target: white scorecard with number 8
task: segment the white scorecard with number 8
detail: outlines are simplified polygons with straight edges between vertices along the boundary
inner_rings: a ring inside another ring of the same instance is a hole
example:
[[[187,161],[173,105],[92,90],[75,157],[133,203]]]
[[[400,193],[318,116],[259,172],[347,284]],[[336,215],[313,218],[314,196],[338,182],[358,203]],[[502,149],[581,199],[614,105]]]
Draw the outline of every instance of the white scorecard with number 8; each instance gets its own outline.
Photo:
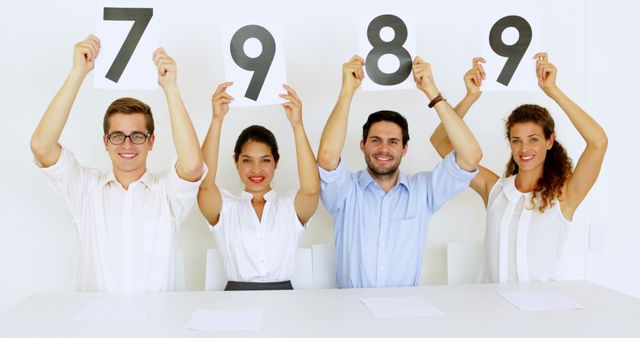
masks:
[[[98,15],[96,33],[101,42],[101,49],[95,64],[94,75],[94,84],[95,88],[118,89],[145,89],[150,90],[158,88],[157,79],[157,69],[153,62],[153,53],[159,46],[159,40],[156,5],[150,2],[111,2],[99,4],[98,9]]]
[[[284,103],[284,100],[277,95],[285,92],[282,85],[286,83],[284,49],[280,24],[268,21],[247,21],[240,23],[226,24],[223,28],[223,54],[226,80],[235,83],[226,90],[235,99],[231,102],[231,106],[258,106]]]
[[[359,40],[359,53],[365,60],[365,78],[362,84],[363,90],[383,90],[412,89],[416,87],[411,74],[412,68],[412,60],[416,54],[416,40],[414,20],[413,15],[409,13],[377,13],[379,14],[364,15],[360,17]]]
[[[532,57],[540,50],[538,45],[540,30],[535,15],[528,13],[504,13],[488,15],[486,29],[482,29],[483,35],[483,56],[487,62],[483,66],[487,77],[482,86],[482,91],[537,91],[537,80],[535,70],[535,61]]]

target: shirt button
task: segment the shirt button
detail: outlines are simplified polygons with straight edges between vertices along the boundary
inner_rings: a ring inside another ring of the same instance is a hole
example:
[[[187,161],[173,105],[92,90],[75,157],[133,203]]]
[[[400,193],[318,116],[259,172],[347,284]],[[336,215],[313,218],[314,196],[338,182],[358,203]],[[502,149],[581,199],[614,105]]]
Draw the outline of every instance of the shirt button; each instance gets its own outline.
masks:
[[[382,247],[385,247],[385,244],[387,243],[383,242],[382,241],[382,245],[381,243]]]
[[[384,270],[384,266],[381,266],[380,269],[382,272]]]

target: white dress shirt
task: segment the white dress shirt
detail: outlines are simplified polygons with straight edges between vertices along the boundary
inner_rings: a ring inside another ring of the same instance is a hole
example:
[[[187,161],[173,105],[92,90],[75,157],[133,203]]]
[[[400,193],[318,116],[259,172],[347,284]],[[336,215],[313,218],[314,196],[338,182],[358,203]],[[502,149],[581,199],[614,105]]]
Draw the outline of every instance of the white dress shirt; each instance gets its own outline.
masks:
[[[536,198],[535,205],[530,204],[532,193],[523,193],[517,190],[515,183],[515,175],[506,178],[502,178],[495,184],[490,193],[487,211],[487,220],[483,254],[483,266],[480,281],[493,283],[541,281],[557,280],[561,278],[558,268],[568,236],[569,227],[571,223],[564,218],[561,212],[560,203],[557,199],[542,212],[539,211],[540,197]]]
[[[243,191],[238,197],[221,188],[222,208],[219,221],[215,226],[210,225],[210,229],[214,234],[221,252],[227,274],[228,280],[246,282],[276,282],[290,280],[293,272],[296,251],[300,237],[305,228],[300,222],[295,211],[294,200],[294,194],[289,194],[279,197],[273,189],[264,195],[265,203],[261,220],[259,220],[251,202],[253,194]]]
[[[146,291],[163,291],[175,289],[175,259],[179,227],[193,206],[200,182],[188,182],[178,177],[175,167],[158,174],[146,172],[139,180],[132,182],[126,190],[118,183],[112,172],[101,172],[95,169],[83,167],[69,150],[63,147],[60,157],[56,164],[42,169],[71,212],[78,230],[81,248],[80,266],[81,282],[80,289],[85,291],[139,292]]]

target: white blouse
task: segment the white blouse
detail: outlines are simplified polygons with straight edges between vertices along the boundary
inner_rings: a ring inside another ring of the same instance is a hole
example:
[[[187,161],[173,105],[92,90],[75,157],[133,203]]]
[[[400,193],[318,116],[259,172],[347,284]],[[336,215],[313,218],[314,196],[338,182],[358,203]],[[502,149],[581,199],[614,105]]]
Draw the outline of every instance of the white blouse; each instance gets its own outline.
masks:
[[[531,203],[532,192],[524,193],[517,190],[515,183],[516,175],[499,179],[490,192],[487,213],[487,220],[483,253],[483,266],[480,280],[484,282],[521,282],[558,280],[558,267],[568,235],[569,227],[571,223],[564,218],[561,212],[560,203],[557,199],[542,212],[538,210],[540,198],[536,198],[535,205]]]
[[[293,272],[296,251],[299,240],[305,228],[300,222],[296,213],[294,203],[294,194],[289,194],[279,197],[273,189],[264,195],[266,202],[260,221],[251,203],[253,194],[243,191],[240,196],[235,196],[221,188],[222,208],[219,221],[215,226],[210,225],[210,229],[214,234],[219,246],[226,270],[228,280],[232,281],[253,282],[276,282],[290,280]]]

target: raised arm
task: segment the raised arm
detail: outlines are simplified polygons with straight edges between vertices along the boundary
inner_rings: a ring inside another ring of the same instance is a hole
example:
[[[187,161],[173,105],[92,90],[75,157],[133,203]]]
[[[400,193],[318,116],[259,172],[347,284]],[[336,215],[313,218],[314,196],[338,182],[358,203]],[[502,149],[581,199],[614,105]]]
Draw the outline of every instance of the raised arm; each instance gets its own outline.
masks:
[[[482,64],[486,62],[482,57],[475,57],[472,61],[472,68],[464,74],[464,80],[467,93],[463,99],[458,103],[454,109],[459,116],[463,118],[477,99],[481,96],[482,92],[480,89],[482,82],[486,77]],[[489,193],[499,178],[494,172],[482,166],[479,166],[479,172],[470,183],[470,187],[481,196],[486,206],[488,202]],[[441,157],[443,157],[454,150],[442,123],[440,123],[435,130],[430,139],[432,144]]]
[[[480,89],[482,82],[486,77],[482,64],[486,62],[482,57],[475,57],[472,61],[472,68],[464,74],[464,81],[466,89],[466,96],[455,106],[454,110],[462,119],[474,103],[478,100],[482,93]],[[430,141],[440,156],[444,158],[449,153],[454,150],[442,124],[441,122],[436,128],[430,138]]]
[[[100,42],[98,38],[90,34],[86,39],[74,45],[73,62],[72,68],[64,83],[50,103],[32,136],[30,144],[32,152],[37,162],[43,167],[49,167],[57,162],[61,153],[61,147],[58,142],[69,115],[72,106],[75,100],[82,83],[88,73],[94,68],[95,60],[99,53],[100,47]]]
[[[342,66],[342,88],[337,102],[326,124],[321,137],[318,153],[318,165],[326,170],[333,170],[338,166],[346,135],[348,120],[350,106],[355,92],[359,87],[364,77],[364,72],[363,67],[365,63],[362,57],[355,55],[346,63]]]
[[[607,135],[598,123],[559,89],[556,83],[557,71],[556,67],[548,62],[548,53],[538,53],[535,55],[536,61],[536,71],[540,88],[559,105],[586,142],[586,146],[577,163],[572,175],[568,178],[565,188],[564,199],[561,205],[563,214],[567,219],[572,219],[574,212],[586,196],[598,177],[606,151],[608,142]]]
[[[456,153],[456,161],[461,168],[466,171],[472,171],[476,169],[482,156],[482,151],[478,143],[473,135],[462,119],[445,100],[439,100],[434,106],[452,145]],[[430,65],[417,56],[413,63],[413,71],[414,79],[418,88],[424,92],[430,102],[441,94],[435,84]]]
[[[203,173],[203,164],[202,155],[197,137],[193,125],[184,105],[183,101],[176,82],[177,74],[177,69],[175,61],[166,53],[164,49],[160,48],[153,53],[153,58],[158,70],[158,82],[164,92],[168,105],[171,123],[173,139],[177,154],[178,160],[176,169],[178,176],[184,180],[194,182],[200,179]]]
[[[302,103],[296,92],[290,86],[284,85],[288,93],[279,95],[288,101],[283,104],[285,112],[293,130],[295,141],[298,175],[300,183],[300,188],[297,193],[294,202],[297,215],[302,224],[306,224],[317,209],[319,199],[320,187],[320,180],[315,158],[304,129],[302,115]]]
[[[216,183],[217,167],[219,155],[219,148],[221,129],[224,117],[229,109],[229,103],[234,99],[225,91],[233,82],[225,82],[218,86],[212,97],[212,101],[213,115],[210,126],[202,147],[202,152],[208,171],[201,184],[198,194],[198,202],[199,208],[209,224],[214,225],[218,223],[220,213],[222,206],[222,200],[220,191]]]

